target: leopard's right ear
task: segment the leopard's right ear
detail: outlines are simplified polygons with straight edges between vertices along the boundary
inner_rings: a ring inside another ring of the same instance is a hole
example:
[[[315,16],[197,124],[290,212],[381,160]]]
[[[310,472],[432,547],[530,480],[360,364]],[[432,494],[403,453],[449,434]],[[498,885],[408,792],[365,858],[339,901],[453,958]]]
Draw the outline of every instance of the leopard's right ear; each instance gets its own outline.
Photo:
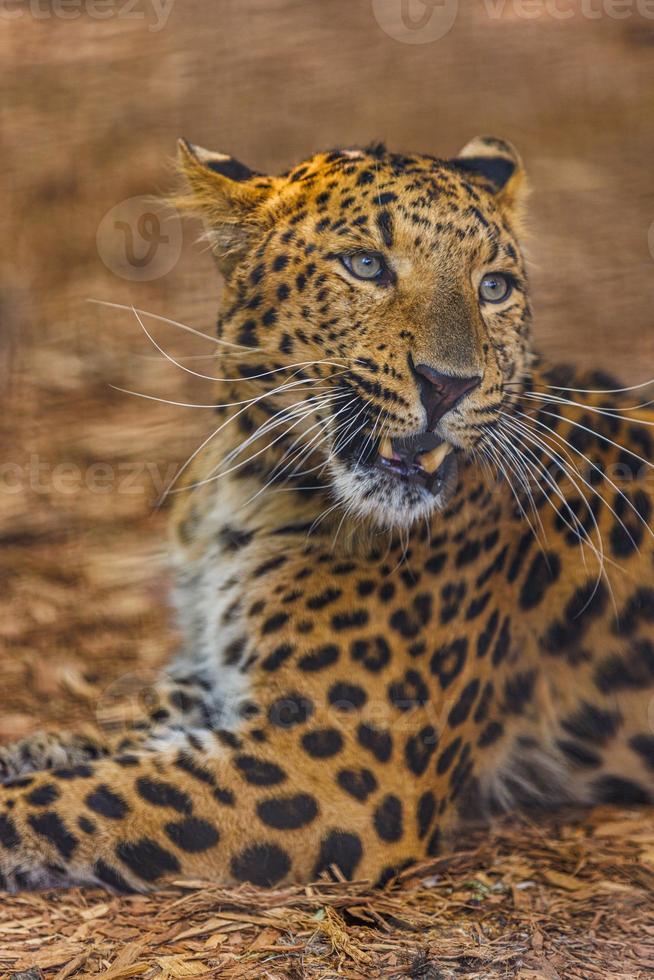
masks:
[[[273,179],[256,173],[229,155],[207,150],[181,139],[178,143],[179,168],[191,193],[174,198],[172,203],[181,210],[196,213],[203,218],[214,255],[223,274],[229,276],[242,257],[247,252],[268,215],[265,206],[273,191]]]

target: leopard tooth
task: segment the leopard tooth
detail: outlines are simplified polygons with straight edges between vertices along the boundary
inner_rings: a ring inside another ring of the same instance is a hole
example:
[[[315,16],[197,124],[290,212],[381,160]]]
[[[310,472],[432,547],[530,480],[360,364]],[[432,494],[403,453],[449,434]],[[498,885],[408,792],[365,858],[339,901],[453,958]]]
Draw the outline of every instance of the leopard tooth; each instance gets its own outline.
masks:
[[[391,439],[388,437],[384,437],[381,441],[379,449],[379,454],[385,458],[389,459],[393,459],[394,455]]]
[[[432,475],[441,465],[446,457],[453,448],[451,444],[444,442],[429,452],[419,456],[417,461],[423,470]]]

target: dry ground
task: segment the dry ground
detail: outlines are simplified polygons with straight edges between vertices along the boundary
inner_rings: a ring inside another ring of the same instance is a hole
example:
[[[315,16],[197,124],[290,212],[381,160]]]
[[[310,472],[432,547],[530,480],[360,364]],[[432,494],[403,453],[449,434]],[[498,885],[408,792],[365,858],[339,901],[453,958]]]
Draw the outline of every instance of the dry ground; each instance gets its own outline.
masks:
[[[14,738],[40,726],[92,721],[126,675],[149,676],[175,643],[166,603],[165,510],[155,503],[171,474],[208,430],[207,414],[123,395],[110,384],[177,401],[207,401],[207,388],[163,362],[129,313],[88,305],[88,297],[138,305],[210,331],[219,292],[210,261],[188,229],[180,259],[168,274],[149,283],[125,281],[102,264],[95,244],[99,222],[115,203],[169,186],[168,159],[178,134],[232,152],[259,168],[281,169],[314,148],[384,138],[394,147],[451,153],[477,132],[494,132],[518,143],[533,179],[531,259],[540,346],[549,354],[616,370],[631,384],[652,375],[654,262],[648,246],[652,203],[654,19],[520,19],[510,3],[502,19],[490,18],[484,3],[463,4],[453,31],[435,44],[402,45],[377,28],[368,0],[176,0],[165,29],[152,33],[146,19],[34,17],[0,20],[0,104],[5,197],[1,213],[8,250],[0,268],[0,378],[2,389],[0,484],[0,739]],[[654,973],[654,822],[650,814],[603,811],[581,819],[510,829],[465,842],[465,852],[405,877],[382,894],[372,894],[364,883],[269,894],[186,887],[150,898],[117,899],[89,892],[7,898],[0,905],[0,975],[63,977],[400,977],[643,978]],[[160,324],[156,337],[178,355],[207,354],[211,344]]]
[[[158,896],[116,899],[99,893],[79,892],[9,899],[0,928],[0,966],[24,972],[37,963],[48,977],[159,978],[213,977],[228,978],[321,978],[434,980],[512,978],[523,980],[588,980],[647,978],[654,970],[654,924],[651,917],[654,841],[650,815],[603,809],[582,824],[575,821],[532,828],[498,830],[491,836],[471,837],[464,851],[409,871],[383,892],[371,891],[365,883],[326,884],[272,892],[221,889],[192,881]]]

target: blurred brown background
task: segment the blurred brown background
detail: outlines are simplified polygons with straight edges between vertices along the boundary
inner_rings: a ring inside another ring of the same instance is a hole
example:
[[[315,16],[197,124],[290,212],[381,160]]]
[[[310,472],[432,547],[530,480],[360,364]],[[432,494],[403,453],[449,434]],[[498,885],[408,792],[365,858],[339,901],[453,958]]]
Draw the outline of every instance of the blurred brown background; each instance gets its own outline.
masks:
[[[116,677],[155,666],[175,642],[165,607],[165,512],[154,505],[167,480],[209,429],[210,413],[122,395],[112,385],[175,401],[207,402],[211,386],[169,365],[148,342],[131,313],[88,304],[89,298],[139,306],[211,333],[220,289],[210,259],[195,241],[199,229],[159,222],[146,196],[171,187],[171,162],[177,135],[234,154],[257,169],[278,171],[317,149],[383,139],[393,148],[453,155],[471,136],[486,132],[514,140],[524,156],[533,186],[529,243],[538,344],[547,355],[609,368],[631,385],[652,375],[654,286],[652,170],[654,155],[654,5],[643,0],[460,0],[163,0],[1,0],[0,5],[0,72],[5,256],[0,269],[0,369],[4,409],[0,418],[0,543],[1,739],[29,732],[36,714],[54,724],[94,715],[99,696]],[[180,357],[210,354],[211,343],[149,320],[159,342]],[[183,362],[202,372],[207,360]]]

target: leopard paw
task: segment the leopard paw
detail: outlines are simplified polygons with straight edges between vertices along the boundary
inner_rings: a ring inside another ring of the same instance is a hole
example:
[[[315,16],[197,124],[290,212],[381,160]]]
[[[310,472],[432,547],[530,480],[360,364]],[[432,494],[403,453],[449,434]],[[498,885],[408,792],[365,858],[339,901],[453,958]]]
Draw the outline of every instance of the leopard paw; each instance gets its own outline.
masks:
[[[83,764],[106,755],[108,750],[99,739],[89,734],[70,735],[65,733],[36,732],[16,742],[0,747],[0,783],[6,783],[20,777],[34,772]]]

